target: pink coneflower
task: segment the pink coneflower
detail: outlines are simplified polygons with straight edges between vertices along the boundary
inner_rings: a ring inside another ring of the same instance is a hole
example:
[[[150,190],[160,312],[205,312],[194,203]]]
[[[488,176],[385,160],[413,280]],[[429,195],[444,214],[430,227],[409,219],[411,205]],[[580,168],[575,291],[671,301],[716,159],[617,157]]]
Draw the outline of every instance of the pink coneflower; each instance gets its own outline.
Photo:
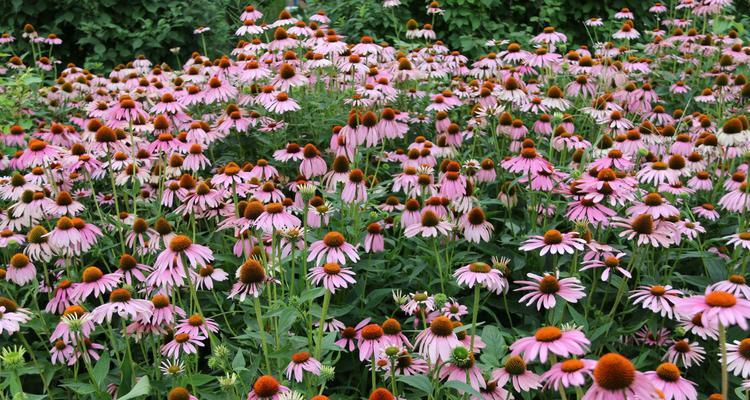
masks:
[[[21,253],[17,253],[11,257],[6,273],[5,279],[18,285],[22,286],[34,280],[36,276],[36,267],[32,264],[27,256]]]
[[[54,201],[47,202],[45,206],[46,212],[50,215],[58,217],[66,215],[71,217],[75,216],[86,208],[79,202],[74,200],[69,192],[64,191],[59,192]]]
[[[411,315],[415,314],[419,310],[428,313],[436,309],[435,299],[426,292],[418,292],[414,293],[410,293],[409,296],[408,301],[400,307],[407,315]]]
[[[669,348],[663,358],[663,359],[673,363],[681,362],[686,368],[690,368],[693,364],[700,365],[704,359],[705,350],[696,342],[691,342],[687,339],[681,339],[675,341]]]
[[[602,259],[592,259],[583,262],[583,266],[580,271],[596,268],[604,268],[601,275],[601,281],[607,281],[611,272],[615,270],[619,272],[628,279],[632,277],[632,274],[626,269],[621,266],[621,260],[625,255],[625,253],[621,253],[615,254],[607,252],[602,254]]]
[[[644,245],[650,245],[654,247],[669,247],[673,242],[673,233],[671,227],[672,223],[661,220],[656,220],[649,214],[641,214],[633,217],[629,220],[618,217],[613,217],[612,225],[615,226],[625,228],[618,236],[625,237],[629,240],[637,239],[635,243],[639,246]]]
[[[300,165],[300,173],[305,176],[305,178],[309,179],[315,176],[322,176],[326,173],[327,169],[326,163],[315,146],[311,144],[306,144],[302,152],[304,158]]]
[[[737,274],[732,274],[727,279],[713,284],[708,287],[712,291],[722,291],[730,293],[738,297],[741,297],[746,299],[750,299],[750,286],[747,285],[745,276]]]
[[[163,294],[156,294],[151,300],[151,315],[149,319],[140,318],[143,321],[147,321],[154,325],[171,325],[175,322],[174,319],[176,315],[181,317],[185,317],[185,311],[181,308],[172,304],[167,296]]]
[[[409,238],[419,235],[423,237],[430,237],[447,236],[450,232],[452,228],[451,224],[447,221],[441,218],[432,210],[425,209],[421,214],[421,218],[418,223],[414,223],[406,227],[404,231],[405,237]]]
[[[551,164],[538,153],[534,147],[525,147],[518,156],[505,160],[501,164],[502,167],[513,173],[517,173],[527,175],[544,171],[551,172],[552,170]]]
[[[540,377],[531,371],[527,369],[526,364],[522,358],[518,356],[509,356],[501,368],[495,369],[492,373],[492,378],[496,381],[498,386],[503,387],[510,381],[513,387],[516,392],[526,392],[541,387]]]
[[[175,387],[168,392],[167,397],[168,400],[198,400],[196,396],[192,395],[186,388],[178,386],[179,387]],[[177,365],[171,364],[173,365],[167,367],[166,372],[170,372],[170,367],[175,367],[175,365],[179,371],[183,367],[179,364]],[[163,365],[165,364],[163,361]]]
[[[490,240],[494,227],[490,222],[486,220],[484,211],[479,206],[471,209],[468,213],[461,217],[460,226],[464,233],[464,237],[470,242],[479,243],[483,241],[486,242]]]
[[[631,362],[626,358],[618,354],[613,353],[609,353],[604,355],[597,361],[593,371],[594,382],[583,397],[583,400],[624,400],[636,398],[646,400],[654,400],[658,399],[655,387],[645,375],[637,371]]]
[[[662,317],[666,316],[671,319],[677,318],[674,312],[674,306],[680,299],[683,294],[681,291],[674,289],[669,285],[650,285],[652,286],[642,285],[636,290],[632,291],[629,298],[634,300],[633,305],[641,303],[643,309],[648,309]]]
[[[456,270],[453,275],[456,278],[458,285],[473,288],[476,284],[498,294],[502,293],[506,285],[500,271],[483,262],[476,262],[464,266]]]
[[[640,37],[640,33],[635,29],[634,29],[632,25],[628,23],[624,23],[619,30],[611,36],[615,39],[625,39],[632,40],[636,39]]]
[[[747,338],[740,341],[736,340],[732,343],[726,345],[727,349],[727,367],[730,372],[737,376],[744,378],[748,378],[750,375],[750,338]]]
[[[704,326],[716,327],[719,323],[725,327],[737,325],[744,329],[748,329],[747,319],[750,318],[750,301],[746,299],[736,297],[734,294],[722,291],[710,291],[710,289],[703,295],[699,295],[682,298],[675,302],[675,311],[681,315],[686,317],[691,318],[698,312],[702,313],[701,321]]]
[[[237,282],[233,285],[228,298],[232,298],[239,295],[240,301],[244,301],[246,296],[250,295],[254,297],[259,297],[264,286],[269,280],[264,267],[262,266],[260,262],[254,259],[248,259],[237,269],[236,274]]]
[[[585,240],[578,238],[575,233],[562,233],[557,230],[553,229],[548,231],[542,236],[530,236],[518,250],[529,251],[541,248],[540,257],[548,253],[553,254],[573,254],[576,250],[581,251],[584,249]]]
[[[389,341],[385,339],[383,330],[381,326],[377,324],[368,324],[360,330],[357,342],[357,346],[359,350],[359,357],[360,361],[368,360],[389,344]]]
[[[67,307],[63,313],[59,323],[56,326],[53,332],[50,336],[50,343],[60,339],[68,343],[77,343],[79,335],[87,338],[96,327],[91,319],[90,314],[85,311],[84,308],[78,305],[72,305]],[[71,327],[76,326],[75,330]]]
[[[549,370],[544,373],[541,378],[545,383],[545,387],[551,387],[557,391],[561,388],[576,387],[580,387],[584,385],[587,377],[591,377],[597,361],[586,359],[570,359],[552,365]]]
[[[679,210],[673,206],[660,194],[654,192],[644,196],[641,203],[636,203],[627,209],[627,213],[631,216],[636,215],[647,214],[651,215],[654,219],[665,218],[674,215],[679,215]]]
[[[70,280],[64,279],[57,283],[53,293],[53,296],[45,307],[45,311],[49,313],[59,314],[63,313],[65,309],[73,304],[72,295],[73,297],[73,284]]]
[[[439,373],[439,378],[448,381],[455,381],[465,383],[468,381],[469,385],[475,390],[479,390],[486,387],[486,383],[481,371],[476,364],[474,359],[474,355],[470,353],[468,349],[462,346],[459,346],[453,349],[451,359],[441,366]],[[463,393],[460,389],[458,393]]]
[[[226,280],[229,274],[222,269],[214,267],[212,264],[206,264],[205,266],[201,267],[193,277],[195,282],[196,289],[200,289],[213,290],[214,282],[221,282]]]
[[[384,340],[388,342],[392,346],[411,348],[413,347],[406,336],[402,332],[401,324],[394,318],[388,318],[381,324],[384,334]]]
[[[292,355],[291,362],[286,366],[285,373],[288,380],[292,380],[292,376],[296,382],[302,382],[303,378],[303,373],[306,371],[316,376],[320,375],[322,366],[320,362],[312,357],[309,352],[301,351],[303,352],[298,352]]]
[[[239,91],[226,80],[222,80],[218,76],[214,76],[209,80],[207,88],[202,94],[202,99],[206,104],[210,104],[220,102],[228,102],[236,98]]]
[[[433,363],[450,360],[453,349],[462,345],[454,332],[453,323],[446,317],[442,316],[438,316],[431,322],[429,327],[418,334],[414,343],[420,354],[427,358]]]
[[[739,247],[750,250],[750,231],[746,232],[742,232],[731,235],[724,237],[724,239],[729,239],[727,242],[727,246],[732,245],[736,248]]]
[[[266,107],[266,109],[270,112],[278,114],[283,114],[287,112],[300,110],[301,108],[297,102],[294,99],[290,98],[288,94],[284,92],[279,92],[273,100],[270,101]]]
[[[291,391],[290,389],[280,384],[273,376],[267,375],[261,375],[254,383],[251,391],[249,392],[246,400],[279,400],[281,394]]]
[[[220,329],[218,324],[210,318],[205,318],[199,314],[194,314],[187,318],[180,320],[179,324],[175,325],[176,333],[187,333],[194,336],[201,335],[209,337],[211,333],[218,333]]]
[[[7,308],[7,304],[0,306],[0,334],[2,334],[4,330],[8,335],[12,335],[17,332],[21,329],[20,324],[27,322],[29,318],[23,314],[18,312],[12,311]]]
[[[271,180],[278,176],[279,174],[278,170],[273,166],[269,164],[267,160],[263,159],[259,159],[256,164],[250,171],[248,177],[251,178],[256,178],[260,180]]]
[[[549,309],[554,308],[556,304],[556,295],[571,303],[577,303],[577,301],[585,296],[584,287],[580,285],[580,281],[574,277],[559,279],[559,272],[554,275],[547,273],[541,276],[531,273],[526,275],[534,281],[516,281],[516,283],[524,285],[514,291],[529,291],[518,301],[522,303],[526,302],[527,307],[536,302],[538,310],[542,308]]]
[[[660,364],[655,371],[650,371],[643,374],[650,379],[654,386],[663,393],[665,400],[697,400],[697,392],[695,388],[696,384],[682,377],[678,367],[674,364],[669,362]]]
[[[391,364],[387,359],[384,368],[386,372],[390,373],[392,367],[393,368],[395,375],[402,376],[422,375],[427,373],[429,369],[428,363],[424,360],[420,358],[414,358],[406,348],[400,350],[396,356],[395,365],[391,366]],[[381,359],[387,358],[384,353]]]
[[[101,305],[91,311],[91,317],[94,322],[100,324],[106,319],[109,324],[114,313],[122,318],[129,317],[133,320],[146,320],[150,318],[152,313],[151,304],[148,300],[138,299],[133,299],[129,290],[120,288],[112,291],[109,297],[109,302]]]
[[[714,340],[718,340],[718,328],[710,325],[704,325],[703,323],[702,312],[699,312],[689,317],[681,316],[680,327],[686,330],[686,332],[695,334],[706,340],[710,338]]]
[[[376,253],[383,252],[385,247],[384,239],[382,233],[383,228],[380,222],[375,222],[368,225],[366,229],[367,233],[364,239],[364,247],[366,253]]]
[[[183,257],[187,257],[191,267],[204,266],[213,259],[213,252],[207,247],[193,243],[191,239],[184,235],[176,235],[169,241],[169,246],[158,255],[154,265],[154,269],[162,271],[170,267],[174,263],[181,269],[185,268]]]
[[[443,306],[440,310],[442,315],[454,320],[460,320],[463,315],[468,315],[468,307],[459,303],[454,300],[448,300]]]
[[[590,342],[580,330],[562,330],[553,326],[549,326],[538,329],[533,337],[527,337],[516,340],[510,347],[511,355],[522,355],[526,362],[531,362],[539,358],[540,362],[546,363],[550,352],[562,357],[579,356],[583,355],[588,349]]]
[[[60,152],[57,147],[49,145],[44,141],[36,139],[31,139],[29,142],[28,147],[18,159],[19,164],[24,168],[26,168],[46,165],[56,158]]]
[[[19,233],[15,233],[9,229],[4,229],[0,231],[0,248],[5,248],[9,247],[13,245],[23,245],[26,241],[25,236]]]
[[[116,272],[105,275],[102,270],[95,266],[85,268],[81,275],[82,282],[74,284],[72,296],[75,302],[84,302],[91,294],[95,297],[102,296],[105,292],[113,290],[121,282],[122,275]]]
[[[592,224],[605,226],[609,224],[609,219],[618,213],[604,205],[586,197],[581,197],[574,202],[568,203],[568,209],[566,212],[566,217],[572,221],[576,221],[585,220]]]
[[[92,360],[100,360],[100,355],[95,351],[99,350],[103,350],[104,346],[100,344],[92,342],[89,338],[84,338],[81,345],[79,345],[83,348],[83,352],[79,349],[75,349],[73,353],[70,357],[68,361],[68,365],[71,366],[77,363],[80,358],[82,358],[91,364]]]
[[[642,326],[639,330],[635,332],[632,336],[635,342],[644,346],[657,347],[664,347],[670,339],[670,331],[666,328],[660,328],[656,330],[652,330],[647,324]]]
[[[125,282],[129,285],[133,285],[134,283],[146,281],[146,277],[144,273],[151,272],[151,267],[147,265],[139,263],[132,255],[125,253],[119,258],[119,267],[117,272],[123,275]]]
[[[342,265],[346,264],[347,257],[352,262],[356,263],[360,258],[355,247],[347,242],[342,234],[335,231],[331,231],[326,234],[323,239],[315,242],[310,245],[310,253],[306,261],[314,261],[320,266],[323,262],[330,263],[338,263]]]
[[[637,172],[636,177],[639,182],[647,184],[658,185],[663,183],[674,184],[678,182],[679,178],[678,174],[673,170],[668,168],[668,164],[661,161],[656,161],[647,164]]]
[[[349,176],[344,186],[341,196],[341,200],[345,203],[356,203],[354,202],[362,203],[367,201],[367,188],[365,184],[364,173],[359,169],[354,169],[349,172]]]
[[[274,230],[281,231],[291,228],[300,226],[301,222],[298,218],[286,211],[286,208],[280,203],[269,203],[265,206],[265,210],[255,221],[255,225],[267,233],[273,232]]]
[[[728,192],[723,196],[721,198],[718,203],[722,208],[732,212],[743,213],[750,210],[750,186],[747,182],[743,182],[735,189]]]
[[[60,364],[66,365],[73,353],[75,348],[71,344],[66,342],[62,340],[58,340],[54,342],[54,343],[51,349],[50,348],[51,361],[53,365]]]
[[[324,288],[334,294],[339,289],[344,289],[356,282],[354,278],[355,274],[351,269],[345,267],[341,267],[338,263],[330,262],[321,266],[315,267],[310,270],[308,277],[313,284],[318,285],[322,284]]]
[[[277,150],[274,152],[273,156],[275,160],[283,162],[296,161],[301,161],[304,157],[302,150],[299,144],[292,142],[286,145],[283,149]]]
[[[356,347],[356,340],[360,337],[361,331],[364,327],[370,323],[371,318],[367,318],[362,321],[358,323],[355,327],[348,326],[340,330],[341,339],[337,340],[334,344],[344,349],[349,351],[353,351]]]
[[[133,223],[131,229],[126,236],[125,241],[126,246],[133,249],[137,244],[139,248],[144,248],[156,242],[157,233],[154,229],[149,227],[148,222],[142,218],[136,218]]]
[[[203,341],[207,338],[199,335],[191,335],[187,333],[179,333],[174,335],[171,341],[165,344],[161,348],[161,353],[162,355],[176,359],[183,355],[193,354],[198,352],[198,347],[204,347]]]

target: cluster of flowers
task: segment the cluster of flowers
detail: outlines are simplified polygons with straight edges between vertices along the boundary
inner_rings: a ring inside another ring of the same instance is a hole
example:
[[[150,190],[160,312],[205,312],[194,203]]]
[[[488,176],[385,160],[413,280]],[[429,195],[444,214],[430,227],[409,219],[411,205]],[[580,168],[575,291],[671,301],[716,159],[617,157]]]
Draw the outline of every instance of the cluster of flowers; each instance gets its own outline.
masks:
[[[169,400],[196,399],[202,389],[188,378],[202,372],[226,371],[217,381],[228,394],[254,399],[326,399],[325,392],[344,398],[351,389],[333,369],[347,360],[371,373],[372,381],[357,383],[375,400],[424,397],[493,400],[535,396],[548,389],[562,398],[697,400],[698,392],[727,400],[731,384],[750,389],[749,341],[750,287],[744,282],[750,247],[750,140],[748,63],[750,52],[736,31],[705,33],[732,8],[731,0],[682,0],[670,6],[655,4],[650,10],[658,26],[641,34],[632,11],[615,12],[613,21],[589,18],[588,28],[614,41],[576,46],[551,26],[524,44],[490,39],[491,52],[475,61],[437,40],[431,24],[406,23],[410,47],[397,48],[366,37],[349,44],[322,11],[302,21],[285,11],[269,24],[257,8],[246,6],[231,55],[212,59],[197,53],[176,70],[140,57],[101,76],[70,64],[38,95],[38,110],[27,110],[28,124],[10,120],[1,138],[7,154],[0,159],[0,247],[5,265],[0,270],[0,334],[35,354],[47,350],[50,363],[91,369],[104,352],[115,356],[120,372],[111,371],[104,380],[113,398],[136,384],[135,375],[122,373],[126,362],[140,375],[162,380],[147,364],[159,365],[170,383]],[[394,304],[368,305],[368,315],[359,315],[348,303],[363,305],[373,290],[371,281],[394,288]],[[27,25],[24,35],[36,55],[61,41],[54,34],[44,38]],[[32,69],[50,72],[54,63],[42,55],[31,68],[14,55],[3,74]],[[229,349],[263,359],[253,370],[220,359]],[[722,376],[682,376],[705,363],[718,366]],[[650,348],[639,364],[652,369],[641,373],[624,354]],[[289,304],[300,313],[288,325],[282,312]],[[33,330],[43,340],[30,347],[25,338]],[[439,3],[432,1],[427,14],[443,15]],[[46,389],[68,372],[42,379]],[[6,33],[0,43],[11,47],[16,40]]]

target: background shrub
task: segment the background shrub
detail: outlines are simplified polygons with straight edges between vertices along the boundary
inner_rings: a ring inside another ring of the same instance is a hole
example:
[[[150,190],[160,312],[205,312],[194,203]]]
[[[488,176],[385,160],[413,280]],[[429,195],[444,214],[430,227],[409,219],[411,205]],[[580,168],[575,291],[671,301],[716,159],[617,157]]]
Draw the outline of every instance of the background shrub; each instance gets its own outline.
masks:
[[[443,40],[450,47],[475,57],[487,51],[483,44],[490,38],[524,41],[529,35],[539,33],[545,26],[553,26],[568,35],[573,43],[591,42],[582,21],[593,16],[598,16],[606,19],[624,7],[630,8],[637,17],[639,26],[657,26],[648,11],[655,1],[611,0],[604,1],[596,0],[439,0],[439,4],[445,11],[444,16],[435,18],[426,14],[427,0],[401,0],[401,5],[392,9],[383,8],[382,1],[342,0],[313,0],[308,2],[309,11],[316,7],[325,9],[344,34],[356,37],[368,35],[381,40],[397,42],[399,37],[383,37],[384,32],[405,33],[405,22],[412,17],[420,24],[432,23],[439,39]],[[735,0],[736,10],[750,10],[750,0]],[[749,15],[747,11],[738,13],[737,19],[747,20]]]
[[[231,49],[234,41],[232,34],[242,8],[249,3],[244,0],[127,0],[2,0],[4,13],[0,17],[0,26],[4,31],[13,32],[20,40],[20,32],[24,24],[31,23],[42,36],[53,32],[62,38],[63,44],[55,50],[56,56],[64,62],[71,62],[88,67],[102,66],[108,68],[131,59],[136,55],[143,54],[152,60],[163,61],[173,64],[176,60],[170,49],[180,47],[179,57],[182,62],[195,50],[201,48],[200,40],[192,31],[199,26],[208,26],[212,29],[205,37],[210,56],[217,56]],[[274,18],[285,4],[284,0],[262,0],[253,2]]]

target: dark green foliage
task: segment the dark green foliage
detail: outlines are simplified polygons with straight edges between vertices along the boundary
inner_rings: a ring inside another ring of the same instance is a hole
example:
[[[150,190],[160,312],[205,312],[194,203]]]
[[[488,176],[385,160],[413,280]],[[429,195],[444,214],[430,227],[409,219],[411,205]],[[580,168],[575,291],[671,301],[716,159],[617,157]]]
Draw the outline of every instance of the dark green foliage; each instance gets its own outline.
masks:
[[[382,1],[340,0],[315,0],[309,2],[311,11],[318,8],[325,9],[343,33],[350,36],[368,35],[381,40],[395,41],[404,37],[406,19],[414,18],[420,25],[433,22],[438,39],[443,40],[451,48],[476,56],[485,52],[484,44],[487,39],[505,39],[525,41],[529,36],[538,33],[546,26],[552,26],[567,34],[572,42],[580,43],[590,41],[582,21],[595,16],[608,19],[623,7],[627,7],[636,14],[638,26],[656,27],[656,23],[648,9],[656,1],[608,0],[603,1],[593,0],[438,0],[445,12],[443,16],[432,17],[426,14],[427,0],[401,0],[401,5],[392,9],[382,8]],[[734,7],[738,10],[750,10],[750,0],[737,0]],[[398,36],[383,37],[384,32],[399,32]],[[741,12],[736,16],[737,20],[747,17],[747,12]],[[671,2],[662,0],[666,5]]]
[[[74,62],[79,65],[94,66],[98,64],[107,67],[133,59],[135,55],[143,54],[152,60],[167,62],[173,65],[177,61],[170,48],[180,47],[179,59],[183,61],[194,51],[202,49],[200,38],[192,33],[197,26],[208,26],[212,29],[205,37],[209,56],[218,56],[231,49],[235,40],[233,33],[242,9],[248,2],[240,0],[158,0],[1,0],[0,7],[4,12],[0,16],[0,28],[4,31],[12,32],[18,39],[14,47],[16,51],[25,44],[20,35],[23,25],[30,22],[42,36],[53,32],[62,38],[63,44],[55,49],[55,55],[64,62]],[[283,4],[283,0],[267,0],[253,2],[275,18]]]

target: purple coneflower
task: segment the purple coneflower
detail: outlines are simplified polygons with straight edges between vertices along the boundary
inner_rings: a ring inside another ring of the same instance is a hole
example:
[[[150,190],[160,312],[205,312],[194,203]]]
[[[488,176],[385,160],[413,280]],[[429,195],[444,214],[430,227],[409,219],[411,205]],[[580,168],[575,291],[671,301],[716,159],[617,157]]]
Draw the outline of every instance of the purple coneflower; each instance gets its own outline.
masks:
[[[321,372],[321,363],[317,360],[313,358],[309,352],[304,351],[298,352],[292,355],[291,362],[286,366],[285,373],[288,380],[292,380],[292,376],[296,382],[302,382],[303,378],[303,373],[306,371],[315,376],[319,376]]]
[[[335,262],[330,263],[326,263],[322,266],[315,267],[310,270],[308,277],[313,284],[318,285],[322,284],[324,288],[334,294],[339,289],[344,289],[356,282],[354,278],[355,274],[351,269],[342,266]]]
[[[533,337],[527,337],[516,340],[510,347],[511,355],[522,355],[526,362],[534,361],[538,357],[540,362],[546,363],[550,352],[562,357],[579,356],[584,355],[588,348],[590,342],[581,331],[576,329],[570,330],[562,330],[554,326],[547,326],[537,330]]]
[[[554,308],[556,304],[556,295],[571,303],[575,303],[586,295],[583,287],[578,279],[573,277],[560,279],[557,273],[554,275],[547,273],[541,276],[531,273],[526,275],[534,281],[516,281],[516,283],[524,285],[514,290],[517,291],[529,291],[518,301],[529,306],[536,303],[538,309],[544,308],[549,309]]]

